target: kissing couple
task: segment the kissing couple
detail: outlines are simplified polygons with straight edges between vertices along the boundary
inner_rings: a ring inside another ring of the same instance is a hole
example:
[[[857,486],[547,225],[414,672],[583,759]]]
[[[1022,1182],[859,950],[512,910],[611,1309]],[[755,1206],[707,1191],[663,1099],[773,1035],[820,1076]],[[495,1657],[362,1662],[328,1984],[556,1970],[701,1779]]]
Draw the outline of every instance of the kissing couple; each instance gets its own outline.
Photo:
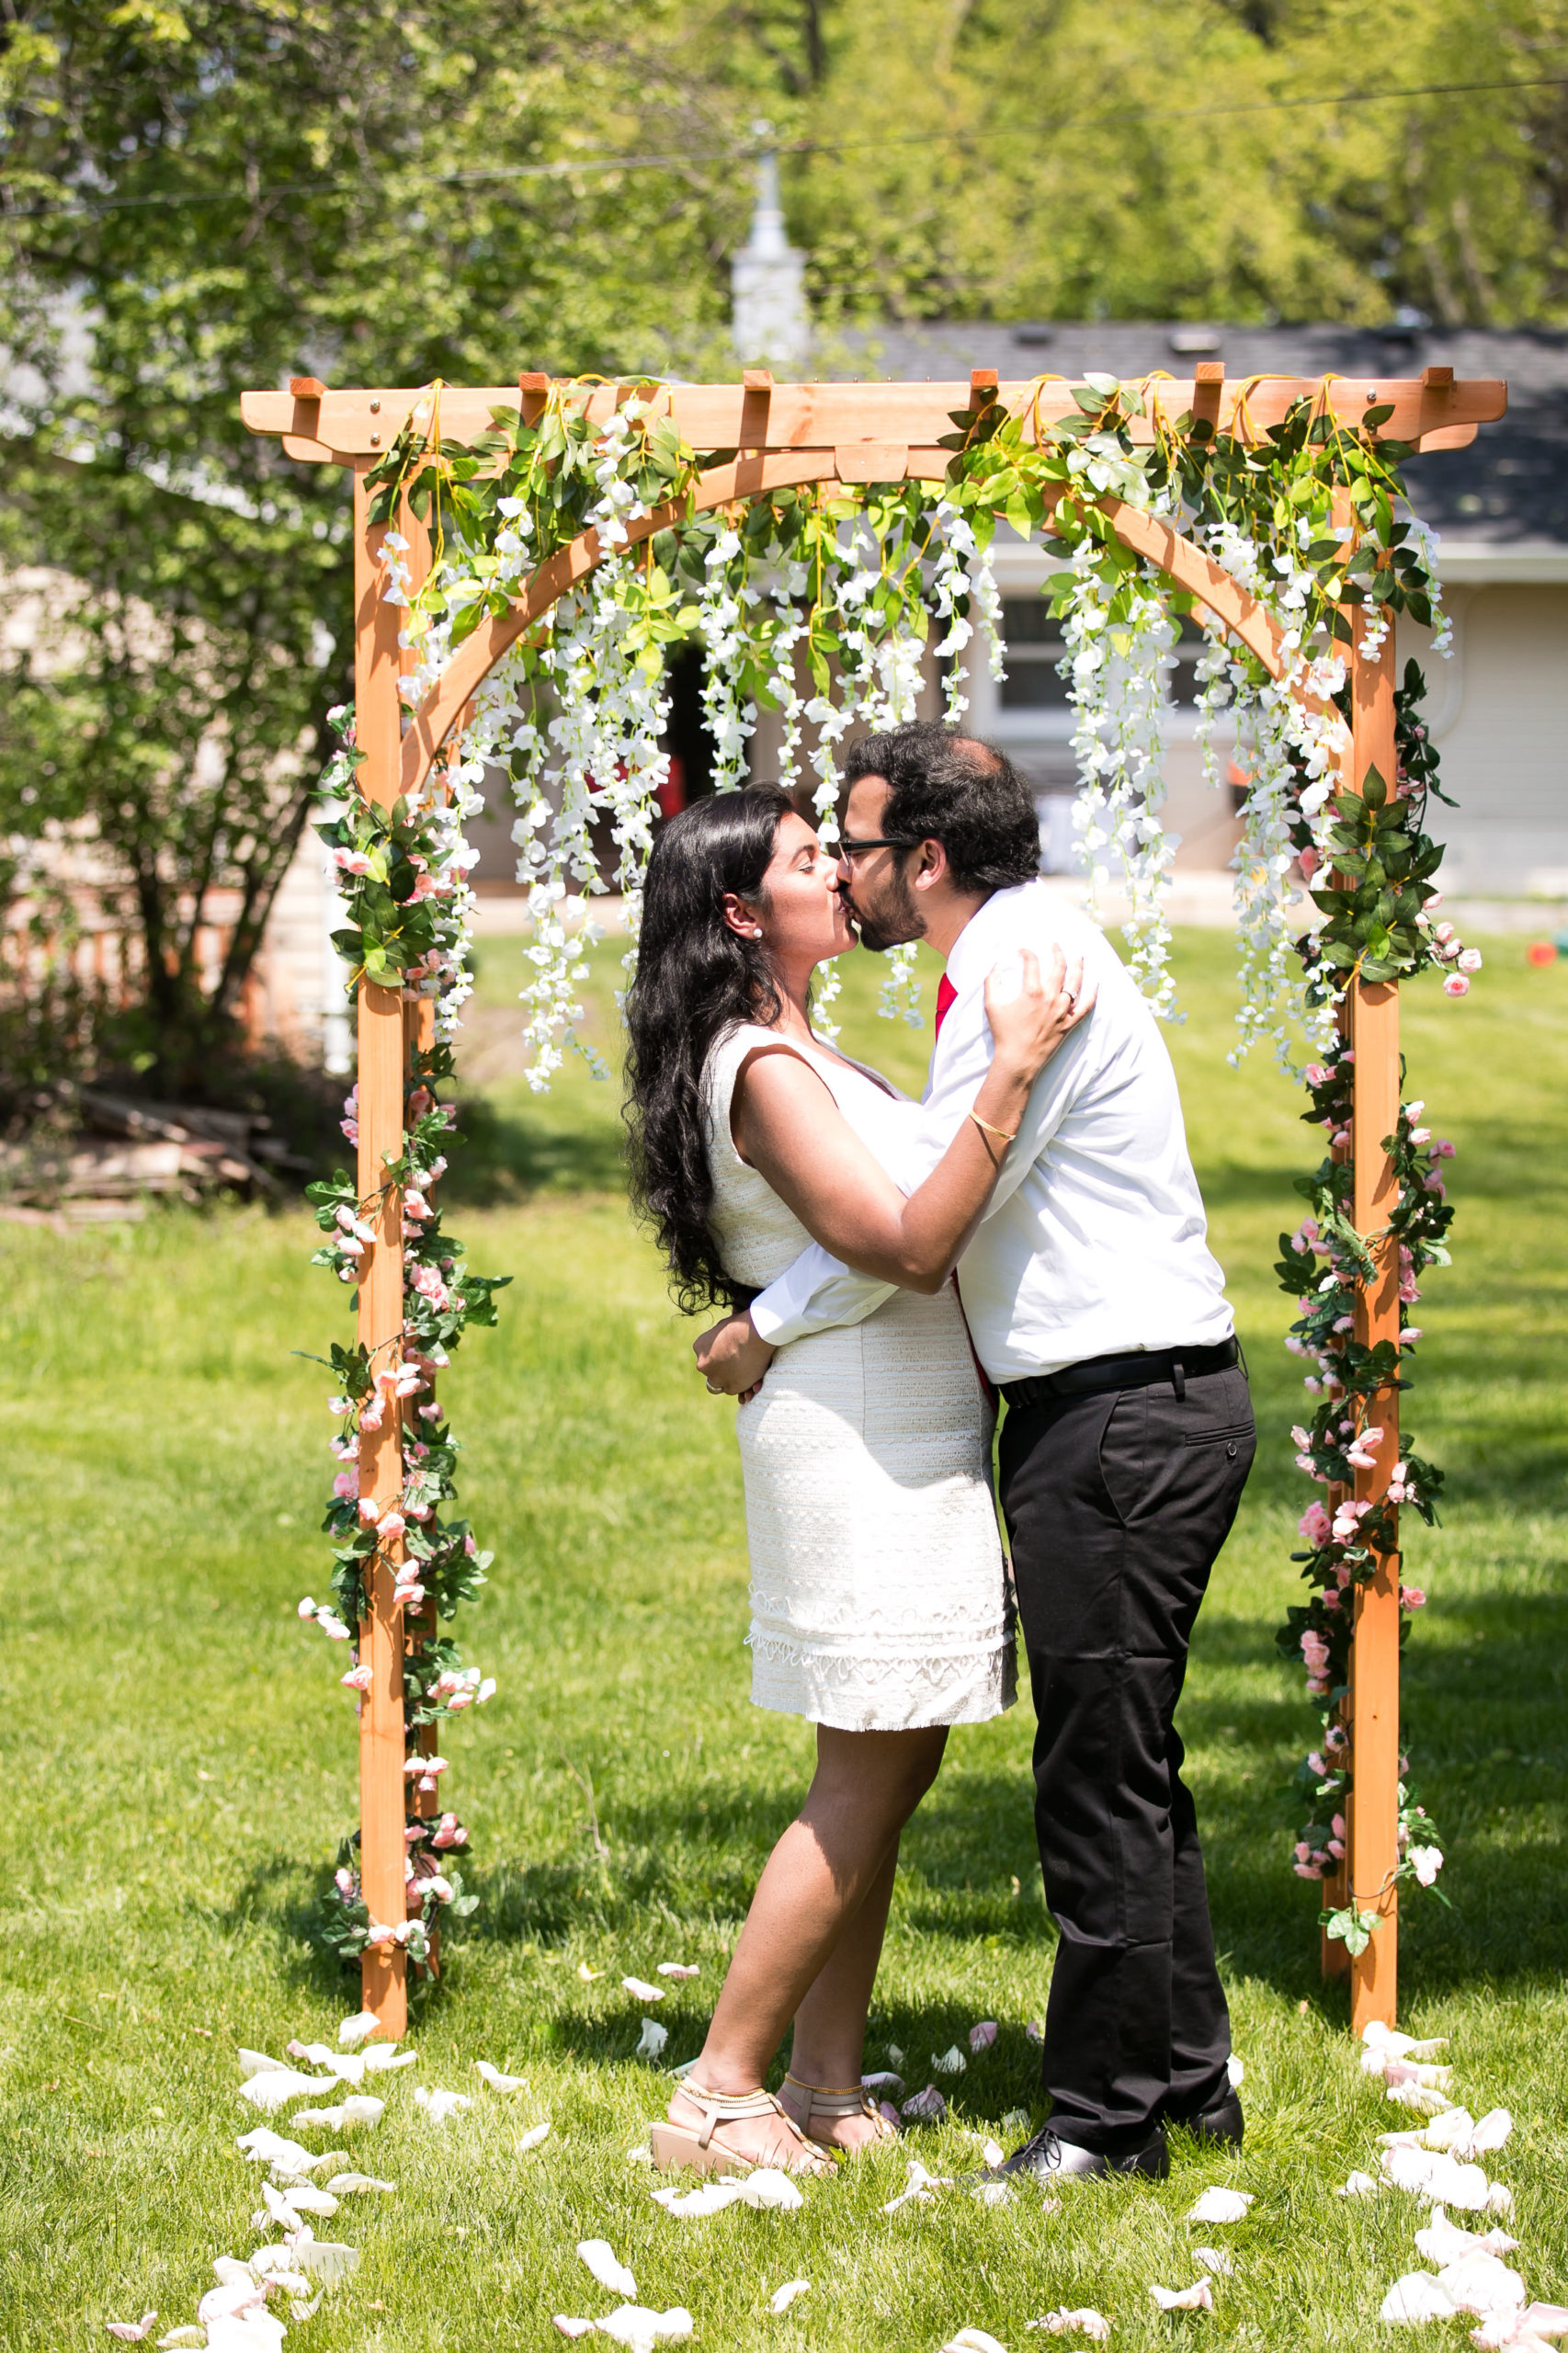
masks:
[[[867,736],[848,753],[841,843],[830,853],[782,789],[761,785],[697,802],[659,829],[648,870],[637,973],[627,1001],[634,1198],[658,1235],[683,1305],[732,1310],[696,1347],[710,1389],[736,1394],[751,1564],[753,1701],[817,1725],[817,1767],[804,1802],[764,1868],[699,2058],[650,2131],[656,2162],[729,2173],[765,2164],[813,2173],[894,2131],[862,2086],[863,2041],[903,1827],[938,1773],[949,1726],[994,1718],[1014,1700],[1014,1619],[1020,1622],[1035,1705],[1035,1820],[1047,1903],[1059,1930],[1040,2063],[1046,2117],[1002,2169],[1049,2182],[1115,2173],[1164,2176],[1168,2126],[1232,2146],[1243,2136],[1193,1802],[1174,1722],[1194,1620],[1250,1468],[1256,1440],[1247,1384],[1187,1146],[1175,1073],[1152,1012],[1107,941],[1040,885],[1037,816],[1025,784],[1001,752],[925,722]],[[813,971],[855,945],[879,949],[924,938],[944,961],[929,1079],[920,1105],[816,1035],[809,1013]],[[765,2078],[791,2020],[790,2064],[776,2097]],[[997,1492],[1012,1559],[1003,1556],[991,1472],[998,1398]]]

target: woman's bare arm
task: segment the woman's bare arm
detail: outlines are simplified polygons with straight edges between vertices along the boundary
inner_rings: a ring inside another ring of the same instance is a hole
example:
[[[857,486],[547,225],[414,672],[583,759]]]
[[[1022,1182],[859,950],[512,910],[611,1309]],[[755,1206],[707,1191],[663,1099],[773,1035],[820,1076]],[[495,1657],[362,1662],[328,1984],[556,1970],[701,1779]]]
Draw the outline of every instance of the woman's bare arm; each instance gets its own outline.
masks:
[[[985,1210],[1010,1136],[1019,1124],[1034,1078],[1062,1040],[1093,1006],[1093,990],[1084,990],[1081,965],[1069,976],[1060,951],[1053,949],[1045,980],[1033,955],[1025,951],[1021,989],[1008,996],[993,978],[986,983],[986,1006],[996,1051],[972,1108],[981,1123],[967,1118],[936,1168],[912,1195],[904,1196],[840,1113],[824,1079],[781,1039],[779,1049],[759,1048],[743,1067],[732,1100],[732,1133],[742,1156],[761,1173],[816,1241],[858,1271],[929,1295],[939,1289]]]

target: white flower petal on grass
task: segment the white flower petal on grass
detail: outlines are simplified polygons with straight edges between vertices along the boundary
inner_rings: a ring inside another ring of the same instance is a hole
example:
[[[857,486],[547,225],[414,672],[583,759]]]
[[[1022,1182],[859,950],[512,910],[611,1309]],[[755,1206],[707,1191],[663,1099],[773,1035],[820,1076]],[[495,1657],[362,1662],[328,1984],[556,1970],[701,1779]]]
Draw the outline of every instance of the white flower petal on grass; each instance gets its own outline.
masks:
[[[339,2045],[348,2049],[356,2049],[376,2031],[380,2022],[373,2011],[363,2010],[358,2013],[342,2019],[338,2030]]]
[[[384,2112],[385,2101],[371,2095],[355,2094],[335,2107],[297,2111],[290,2120],[297,2129],[318,2128],[339,2131],[360,2126],[377,2125]]]
[[[699,1966],[671,1961],[662,1961],[657,1966],[657,1974],[678,1980],[695,1979],[700,1972]]]
[[[804,2206],[804,2195],[789,2175],[780,2169],[769,2167],[756,2167],[739,2183],[740,2201],[756,2210],[793,2211]]]
[[[1496,2228],[1483,2234],[1473,2234],[1449,2221],[1443,2204],[1435,2204],[1429,2222],[1414,2234],[1416,2249],[1426,2259],[1437,2265],[1440,2269],[1475,2248],[1498,2256],[1516,2250],[1520,2243]]]
[[[1414,2325],[1453,2317],[1456,2309],[1435,2275],[1426,2271],[1405,2274],[1387,2291],[1380,2310],[1380,2318],[1384,2324]]]
[[[1420,2060],[1428,2059],[1447,2046],[1447,2037],[1422,2041],[1391,2029],[1378,2021],[1371,2021],[1362,2031],[1362,2041],[1365,2046],[1381,2048],[1393,2057]]]
[[[1223,2249],[1202,2245],[1192,2248],[1193,2257],[1205,2271],[1216,2276],[1233,2276],[1235,2268],[1233,2257]]]
[[[793,2180],[779,2168],[756,2167],[749,2175],[711,2180],[683,2192],[677,2183],[651,2191],[652,2200],[669,2212],[684,2219],[700,2218],[722,2211],[733,2204],[744,2204],[757,2210],[794,2211],[804,2205],[803,2195]]]
[[[622,1977],[621,1987],[640,2001],[662,2001],[665,1996],[666,1989],[631,1975]]]
[[[375,2073],[397,2070],[416,2063],[417,2052],[398,2050],[393,2044],[377,2043],[369,2046],[362,2054],[365,2073]]]
[[[651,2190],[651,2199],[666,2211],[683,2219],[702,2219],[726,2209],[738,2200],[739,2185],[733,2177],[708,2181],[685,2192],[676,2184]]]
[[[1111,2333],[1110,2323],[1094,2308],[1070,2308],[1063,2306],[1026,2324],[1026,2329],[1057,2335],[1080,2334],[1096,2342],[1108,2341]]]
[[[107,2332],[121,2341],[135,2342],[145,2339],[157,2317],[156,2310],[148,2310],[136,2323],[111,2321],[105,2324]]]
[[[600,1978],[604,1972],[593,1969],[584,1961],[578,1964],[577,1976],[582,1983],[592,1983]],[[562,2325],[558,2315],[556,2325]]]
[[[804,2279],[798,2279],[783,2284],[774,2291],[769,2300],[769,2311],[774,2316],[781,2315],[802,2294],[809,2291],[812,2283]]]
[[[490,2087],[500,2094],[510,2096],[527,2087],[526,2079],[519,2075],[506,2075],[488,2061],[483,2059],[473,2062],[474,2070]]]
[[[610,2292],[634,2301],[637,2291],[635,2279],[628,2268],[619,2262],[608,2242],[602,2239],[589,2239],[578,2244],[575,2251],[597,2283]]]
[[[255,2286],[259,2272],[256,2265],[224,2255],[214,2258],[212,2265],[213,2273],[219,2284],[224,2286],[247,2283]]]
[[[526,2154],[542,2144],[549,2136],[551,2129],[550,2120],[546,2120],[527,2130],[519,2138],[516,2147],[518,2154]]]
[[[1448,2153],[1402,2145],[1384,2150],[1381,2160],[1383,2170],[1395,2186],[1410,2193],[1465,2211],[1487,2211],[1493,2188],[1480,2165],[1461,2164]],[[1500,2205],[1492,2211],[1508,2211]]]
[[[885,2046],[887,2058],[893,2067],[902,2069],[905,2063],[905,2053],[897,2046],[891,2043]]]
[[[948,2109],[944,2096],[932,2085],[928,2085],[925,2089],[903,2103],[901,2112],[903,2120],[919,2122],[939,2122],[947,2116]]]
[[[1438,2271],[1438,2282],[1456,2310],[1467,2312],[1483,2321],[1498,2313],[1521,2312],[1528,2297],[1521,2276],[1494,2255],[1474,2246]]]
[[[690,2313],[681,2306],[661,2313],[631,2302],[594,2324],[598,2331],[631,2348],[631,2353],[651,2353],[651,2347],[661,2342],[682,2341],[692,2336],[694,2325]]]
[[[626,2152],[626,2162],[641,2165],[652,2165],[653,2161],[652,2148],[645,2143],[638,2143]]]
[[[252,2075],[240,2086],[239,2095],[265,2114],[276,2114],[291,2100],[324,2090],[332,2091],[337,2088],[336,2079],[331,2076],[314,2076],[291,2069],[269,2066]]]
[[[1501,2213],[1511,2213],[1515,2205],[1512,2191],[1501,2183],[1494,2182],[1489,2184],[1483,2211]]]
[[[338,2200],[329,2190],[319,2188],[310,2181],[295,2181],[282,2193],[273,2190],[270,2184],[263,2183],[263,2192],[269,2211],[277,2211],[274,2201],[280,2199],[298,2213],[307,2213],[325,2218],[337,2211]]]
[[[669,2029],[655,2019],[644,2018],[641,2022],[641,2039],[633,2055],[638,2058],[655,2060],[661,2056],[668,2040]]]
[[[415,2102],[426,2113],[431,2124],[443,2125],[450,2115],[469,2110],[473,2106],[471,2096],[448,2089],[427,2089],[424,2086],[415,2086],[414,2094]]]
[[[1162,2311],[1206,2311],[1213,2309],[1212,2292],[1207,2279],[1202,2279],[1183,2290],[1174,2290],[1153,2283],[1150,2288],[1151,2296]]]
[[[933,2176],[920,2162],[912,2160],[907,2165],[905,2188],[882,2206],[881,2212],[891,2214],[909,2202],[932,2203],[934,2190],[953,2187],[950,2177]]]
[[[591,2319],[578,2318],[557,2313],[553,2317],[553,2325],[563,2336],[574,2339],[592,2335],[596,2325]]]
[[[1006,2353],[1006,2348],[994,2336],[983,2329],[965,2326],[944,2345],[941,2353]]]
[[[291,2316],[296,2324],[301,2323],[312,2316],[324,2300],[325,2290],[318,2290],[315,2295],[305,2300],[291,2300],[290,2308]]]
[[[1393,2146],[1403,2143],[1432,2149],[1458,2150],[1476,2129],[1475,2120],[1464,2107],[1451,2107],[1426,2124],[1401,2134],[1379,2135],[1382,2145]],[[1467,2148],[1461,2154],[1470,2154]]]
[[[1539,2338],[1551,2341],[1568,2337],[1568,2306],[1557,2303],[1531,2302],[1520,2316],[1519,2327]]]
[[[291,2057],[324,2068],[343,2081],[358,2086],[363,2079],[368,2057],[356,2052],[339,2052],[322,2043],[305,2044],[295,2039],[286,2047]]]
[[[1346,2183],[1336,2188],[1335,2194],[1341,2198],[1364,2196],[1374,2194],[1381,2186],[1376,2177],[1363,2171],[1351,2171]]]
[[[290,2252],[296,2267],[326,2286],[333,2286],[353,2276],[360,2265],[361,2252],[358,2247],[339,2243],[307,2239],[295,2242]]]
[[[351,2171],[335,2175],[326,2183],[327,2189],[338,2197],[373,2192],[383,2194],[394,2194],[396,2186],[393,2182]]]
[[[1245,2219],[1256,2193],[1242,2192],[1222,2185],[1214,2185],[1203,2192],[1185,2218],[1188,2223],[1235,2222]]]
[[[206,2330],[201,2326],[187,2325],[175,2328],[157,2340],[159,2353],[187,2353],[187,2349],[204,2347],[207,2340]]]
[[[971,2054],[976,2054],[994,2046],[997,2039],[999,2029],[995,2020],[982,2020],[970,2028],[968,2039]]]
[[[982,2152],[983,2162],[990,2170],[996,2170],[1005,2161],[1006,2153],[994,2139],[988,2138],[983,2141]]]
[[[274,2059],[268,2054],[241,2046],[236,2052],[243,2077],[248,2078],[262,2073],[292,2073],[285,2062]]]
[[[288,2139],[267,2127],[259,2127],[236,2137],[236,2145],[250,2162],[267,2164],[279,2170],[292,2170],[299,2173],[308,2172],[314,2162],[310,2152],[298,2143]]]
[[[1017,2191],[1009,2181],[997,2179],[981,2181],[972,2186],[971,2194],[978,2201],[988,2208],[1007,2205],[1017,2201]]]
[[[1511,2135],[1514,2123],[1509,2110],[1499,2108],[1488,2111],[1479,2121],[1467,2137],[1463,2150],[1454,2152],[1473,2158],[1490,2153],[1505,2145]]]
[[[904,2078],[889,2069],[868,2074],[863,2074],[861,2079],[862,2088],[876,2093],[886,2092],[898,2093],[903,2089]]]
[[[955,2045],[931,2061],[933,2072],[955,2075],[963,2074],[967,2068],[967,2061],[961,2051]]]
[[[1387,2084],[1384,2097],[1390,2101],[1428,2115],[1437,2115],[1447,2109],[1451,2104],[1445,2091],[1408,2080]]]
[[[1008,2110],[999,2121],[999,2131],[1009,2135],[1017,2132],[1028,2133],[1030,2120],[1029,2114],[1026,2109],[1020,2107]]]
[[[1239,2055],[1233,2052],[1229,2056],[1227,2062],[1227,2073],[1229,2085],[1232,2089],[1239,2089],[1244,2080],[1244,2063]]]

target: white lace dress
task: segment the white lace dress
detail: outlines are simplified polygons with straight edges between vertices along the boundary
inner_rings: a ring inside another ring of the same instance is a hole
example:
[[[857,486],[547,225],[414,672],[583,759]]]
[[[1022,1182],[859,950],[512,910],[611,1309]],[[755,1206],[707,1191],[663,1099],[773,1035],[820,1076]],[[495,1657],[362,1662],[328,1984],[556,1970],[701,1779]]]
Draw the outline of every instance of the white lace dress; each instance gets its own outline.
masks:
[[[934,1298],[901,1290],[861,1324],[812,1334],[779,1349],[756,1399],[738,1409],[751,1565],[753,1702],[847,1730],[896,1730],[991,1719],[1015,1699],[1013,1615],[990,1485],[993,1415],[978,1376],[955,1290],[949,1284]],[[727,1033],[712,1049],[705,1075],[713,1203],[709,1216],[726,1270],[742,1285],[763,1288],[786,1268],[812,1238],[759,1173],[738,1157],[729,1125],[734,1077],[749,1051],[777,1033],[749,1025]],[[892,1170],[918,1108],[869,1074],[825,1051],[797,1049],[825,1081],[846,1120]]]

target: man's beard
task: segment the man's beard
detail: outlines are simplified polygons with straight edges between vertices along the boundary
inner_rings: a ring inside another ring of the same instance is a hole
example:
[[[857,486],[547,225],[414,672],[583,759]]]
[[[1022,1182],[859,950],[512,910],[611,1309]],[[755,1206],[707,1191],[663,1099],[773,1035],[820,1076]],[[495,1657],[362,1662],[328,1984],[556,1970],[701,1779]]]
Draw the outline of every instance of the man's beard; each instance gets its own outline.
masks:
[[[849,892],[844,892],[846,907],[854,920],[861,946],[875,953],[924,938],[926,926],[901,867],[891,874],[875,914],[862,906]]]

